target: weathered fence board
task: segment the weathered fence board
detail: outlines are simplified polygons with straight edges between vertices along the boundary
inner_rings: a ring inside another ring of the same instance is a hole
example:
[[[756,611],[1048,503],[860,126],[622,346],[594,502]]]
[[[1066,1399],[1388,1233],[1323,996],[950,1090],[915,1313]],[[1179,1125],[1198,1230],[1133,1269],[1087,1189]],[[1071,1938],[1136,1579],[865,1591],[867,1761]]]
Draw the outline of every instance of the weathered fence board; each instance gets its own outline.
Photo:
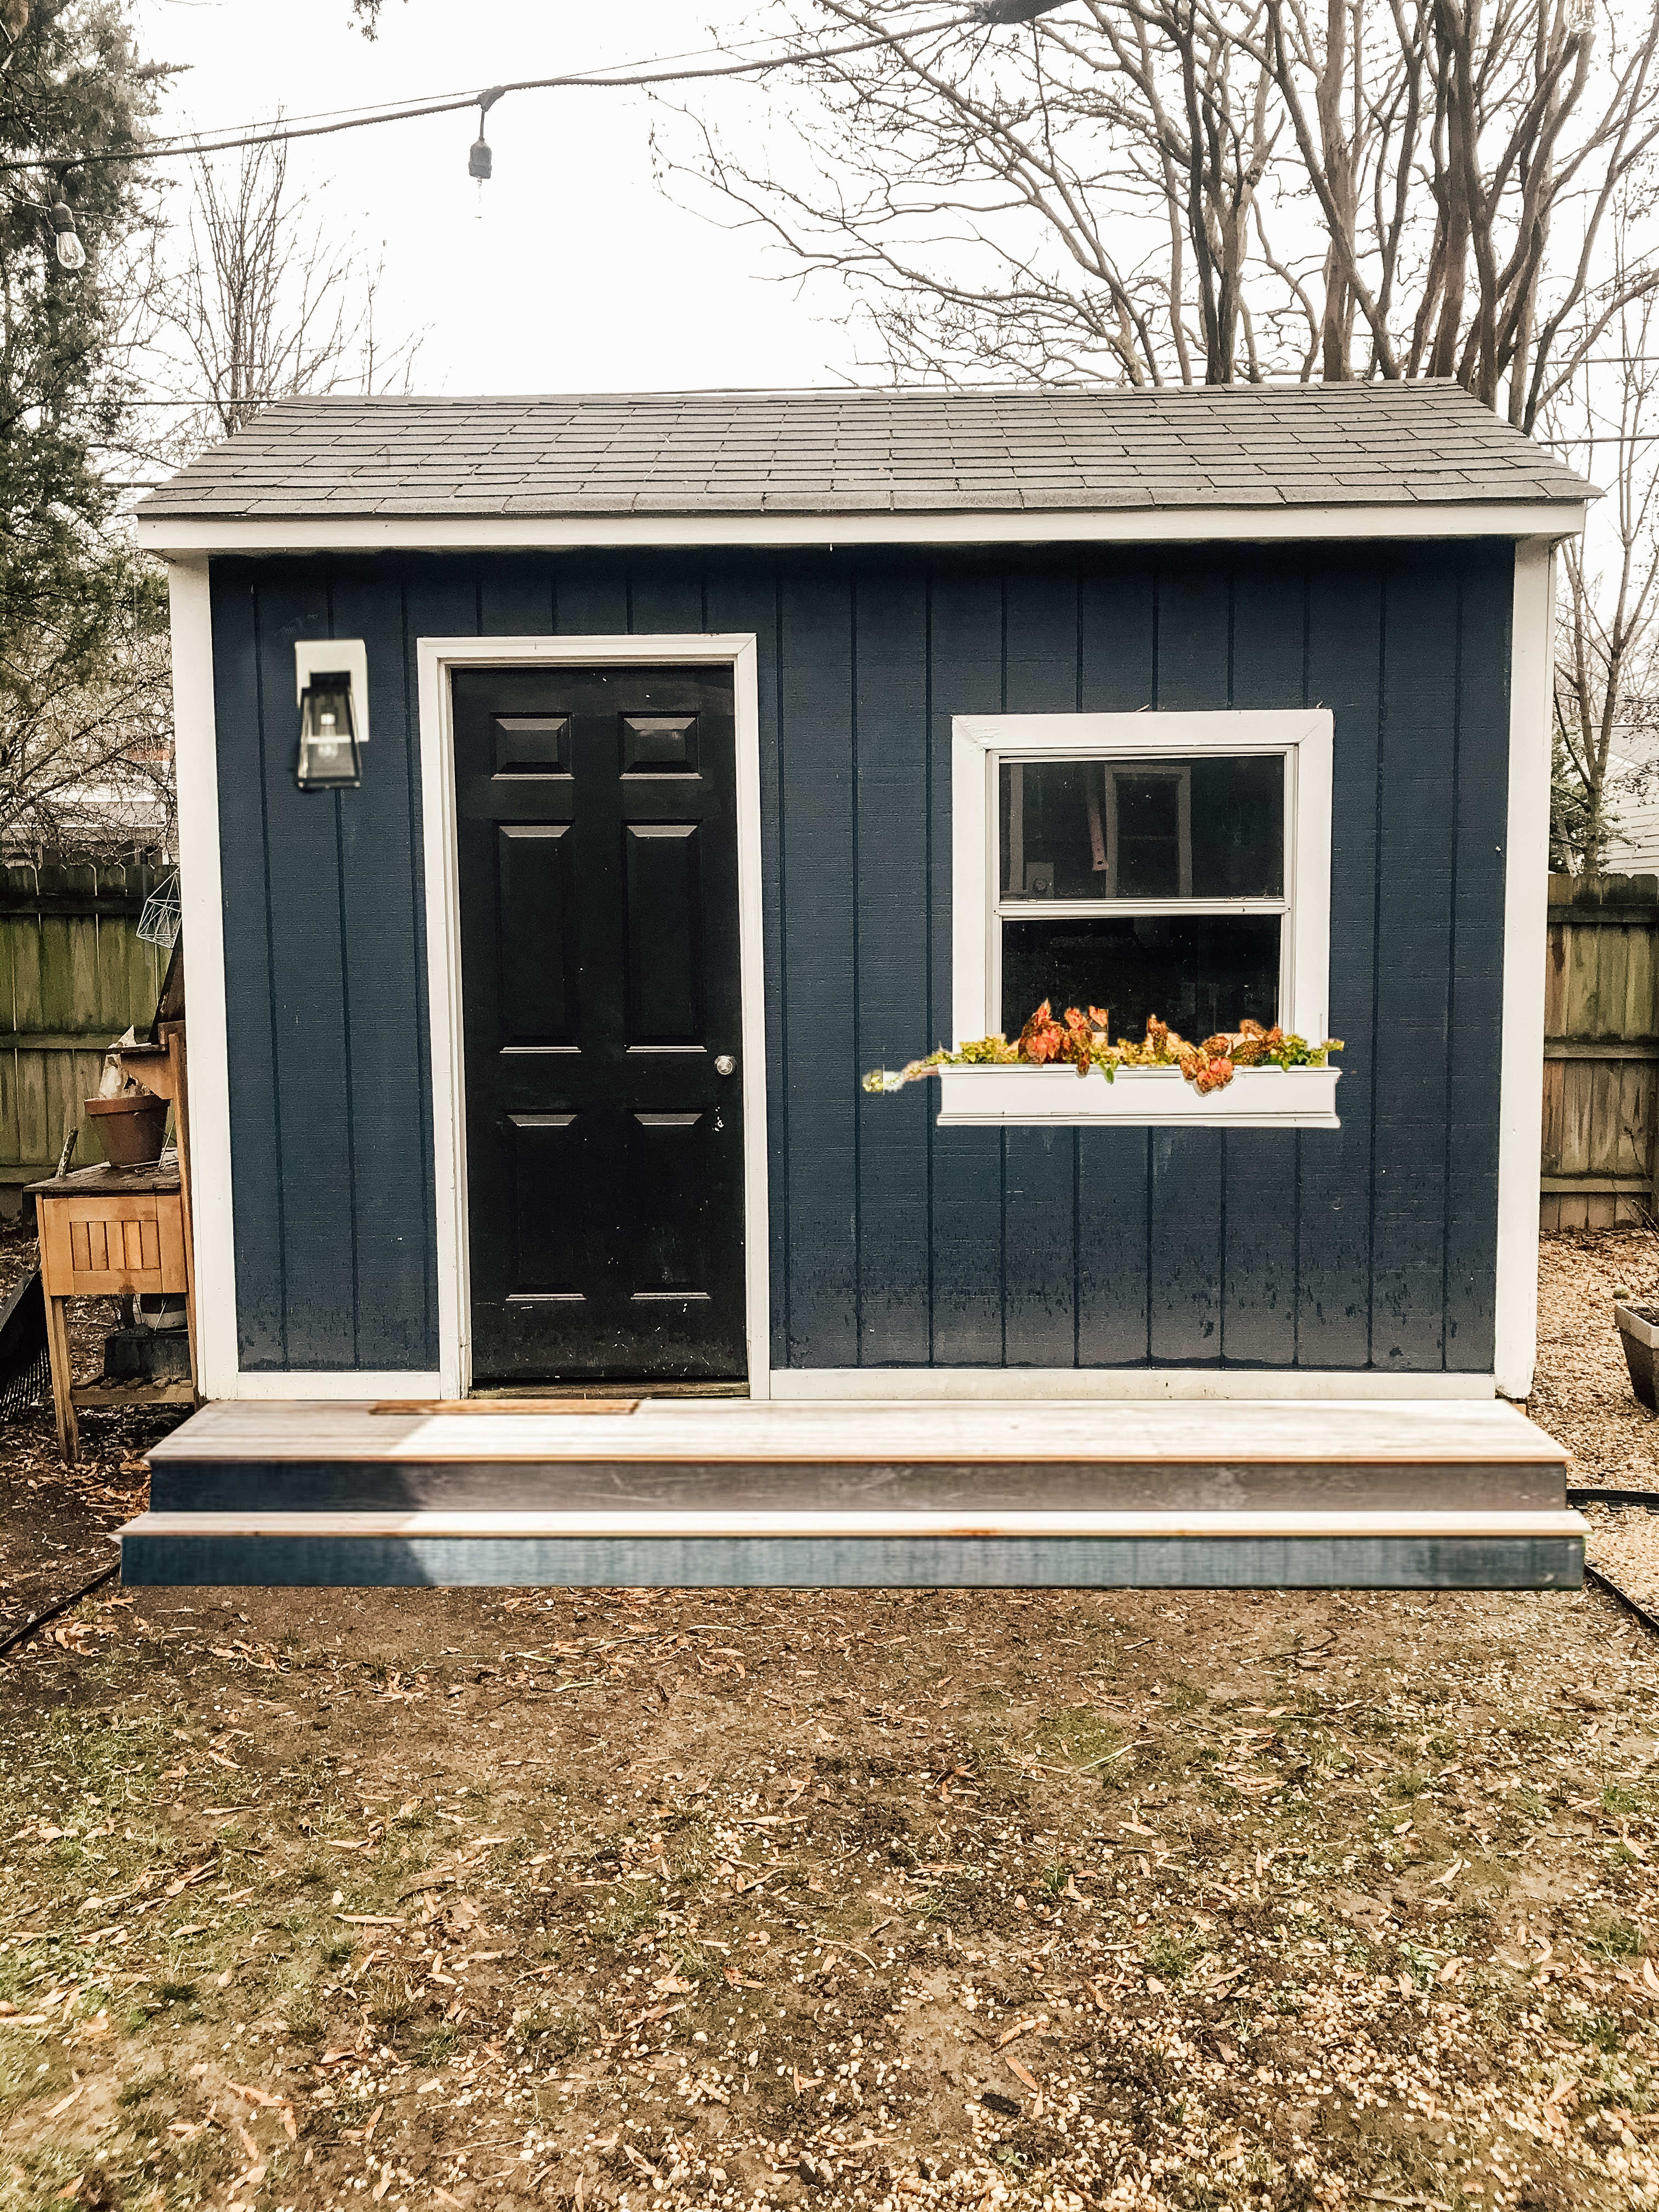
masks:
[[[96,1091],[105,1048],[130,1026],[149,1024],[159,992],[166,955],[137,939],[137,921],[161,872],[143,863],[122,866],[36,866],[15,864],[0,868],[0,1207],[15,1212],[21,1185],[52,1171],[70,1127],[77,1128],[76,1161],[88,1164],[103,1157],[82,1106]]]
[[[1551,878],[1546,981],[1546,1054],[1540,1218],[1545,1230],[1606,1226],[1654,1213],[1659,1151],[1659,1008],[1655,1007],[1656,939],[1659,937],[1659,878],[1653,876]]]

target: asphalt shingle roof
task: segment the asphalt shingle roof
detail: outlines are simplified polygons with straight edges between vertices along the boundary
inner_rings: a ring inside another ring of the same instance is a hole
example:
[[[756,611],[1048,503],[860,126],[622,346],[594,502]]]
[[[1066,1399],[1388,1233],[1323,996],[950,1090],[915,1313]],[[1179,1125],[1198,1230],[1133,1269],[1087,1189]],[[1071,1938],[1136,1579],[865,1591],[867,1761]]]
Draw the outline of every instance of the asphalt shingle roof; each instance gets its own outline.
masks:
[[[423,518],[837,514],[1329,507],[1582,501],[1589,489],[1571,470],[1449,382],[1149,390],[1062,389],[733,392],[446,398],[399,396],[303,398],[276,403],[235,437],[209,450],[141,504],[145,519]]]

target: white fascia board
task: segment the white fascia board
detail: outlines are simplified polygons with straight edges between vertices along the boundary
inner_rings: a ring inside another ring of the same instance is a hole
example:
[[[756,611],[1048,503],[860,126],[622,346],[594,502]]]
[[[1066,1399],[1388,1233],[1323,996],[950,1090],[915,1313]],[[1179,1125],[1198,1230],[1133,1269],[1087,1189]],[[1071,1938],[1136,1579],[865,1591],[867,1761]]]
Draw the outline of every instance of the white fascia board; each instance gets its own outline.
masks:
[[[1432,503],[1271,509],[1205,507],[1101,511],[753,514],[706,513],[683,516],[492,517],[399,517],[188,518],[138,514],[135,527],[139,547],[166,558],[206,554],[297,554],[339,551],[479,551],[643,548],[1104,544],[1407,540],[1542,538],[1553,541],[1582,532],[1587,511],[1584,502],[1541,501],[1461,505]]]

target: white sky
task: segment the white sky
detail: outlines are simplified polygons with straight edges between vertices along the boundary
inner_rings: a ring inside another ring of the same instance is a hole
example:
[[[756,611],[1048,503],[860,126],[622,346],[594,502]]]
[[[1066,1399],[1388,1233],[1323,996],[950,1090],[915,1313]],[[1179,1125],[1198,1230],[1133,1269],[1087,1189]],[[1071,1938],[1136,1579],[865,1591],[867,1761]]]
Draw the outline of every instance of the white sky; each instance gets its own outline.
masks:
[[[853,371],[853,344],[829,290],[803,297],[753,236],[731,233],[676,206],[653,185],[649,141],[653,107],[642,92],[556,92],[510,95],[488,118],[495,174],[481,191],[466,174],[477,111],[303,142],[291,148],[290,179],[313,191],[325,220],[385,264],[377,325],[386,339],[425,330],[412,380],[415,389],[450,393],[839,384]],[[371,45],[349,23],[349,0],[135,0],[134,20],[146,55],[191,65],[157,119],[161,130],[193,130],[483,87],[498,81],[655,58],[757,33],[773,15],[763,0],[639,0],[607,10],[575,0],[385,0],[380,39]],[[718,107],[719,86],[696,96]]]

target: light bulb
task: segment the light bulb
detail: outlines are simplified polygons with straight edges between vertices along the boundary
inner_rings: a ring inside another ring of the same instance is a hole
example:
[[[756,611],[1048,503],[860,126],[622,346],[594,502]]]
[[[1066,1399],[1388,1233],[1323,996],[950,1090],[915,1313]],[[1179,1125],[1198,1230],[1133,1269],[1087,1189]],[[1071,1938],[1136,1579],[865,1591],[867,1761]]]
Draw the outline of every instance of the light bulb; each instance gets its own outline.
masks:
[[[66,203],[60,199],[51,209],[51,219],[55,234],[55,249],[58,264],[66,270],[76,271],[84,267],[87,258],[85,250],[75,230],[73,214]]]

